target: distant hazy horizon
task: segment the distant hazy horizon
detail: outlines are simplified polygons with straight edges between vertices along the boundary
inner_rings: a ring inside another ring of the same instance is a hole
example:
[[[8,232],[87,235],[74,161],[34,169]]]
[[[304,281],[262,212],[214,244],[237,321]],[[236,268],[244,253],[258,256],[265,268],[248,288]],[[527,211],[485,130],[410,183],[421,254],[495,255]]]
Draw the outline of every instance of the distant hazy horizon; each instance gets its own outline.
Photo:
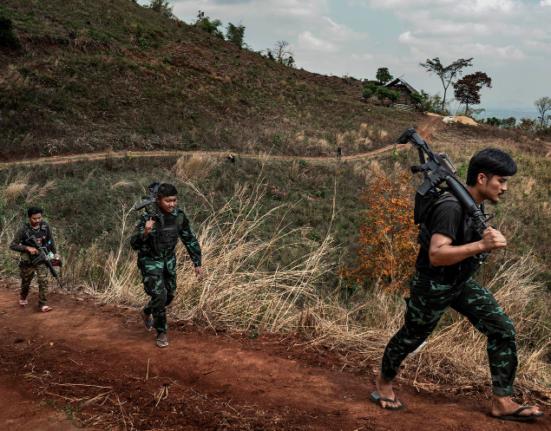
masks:
[[[537,119],[539,116],[539,112],[535,108],[527,107],[511,108],[513,107],[484,107],[485,111],[475,117],[485,119],[494,117],[499,119],[503,119],[513,117],[520,121],[521,118],[526,118]]]

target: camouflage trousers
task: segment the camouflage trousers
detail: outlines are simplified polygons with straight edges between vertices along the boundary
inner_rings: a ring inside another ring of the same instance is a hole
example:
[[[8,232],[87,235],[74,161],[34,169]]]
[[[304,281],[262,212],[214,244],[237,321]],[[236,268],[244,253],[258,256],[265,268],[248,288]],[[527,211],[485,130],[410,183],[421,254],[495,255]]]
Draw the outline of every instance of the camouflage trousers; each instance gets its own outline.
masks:
[[[463,287],[456,288],[450,285],[436,283],[429,280],[423,281],[417,273],[410,286],[410,298],[406,298],[407,306],[404,325],[389,342],[384,353],[381,370],[381,376],[388,381],[395,379],[399,367],[405,358],[422,344],[434,330],[444,312],[450,307],[467,317],[474,327],[487,337],[487,348],[494,395],[509,396],[513,394],[513,385],[517,368],[517,356],[514,324],[497,303],[491,292],[473,280],[469,280]]]
[[[138,258],[138,266],[141,272],[145,292],[152,298],[144,308],[144,312],[149,315],[153,314],[154,326],[158,335],[167,333],[168,325],[167,327],[166,307],[172,302],[176,288],[176,259],[174,255],[166,259],[158,261],[153,259],[143,258]]]
[[[20,295],[22,299],[26,299],[29,293],[31,283],[34,277],[36,271],[39,288],[39,297],[38,306],[41,307],[46,305],[48,288],[48,269],[45,264],[32,265],[21,263],[20,268],[21,286]]]

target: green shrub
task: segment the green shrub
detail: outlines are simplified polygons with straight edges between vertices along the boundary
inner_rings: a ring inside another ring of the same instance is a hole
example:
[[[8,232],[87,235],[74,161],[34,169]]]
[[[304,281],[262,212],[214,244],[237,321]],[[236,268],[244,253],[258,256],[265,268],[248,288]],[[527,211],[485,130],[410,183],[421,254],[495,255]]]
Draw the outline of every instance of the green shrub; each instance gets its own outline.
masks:
[[[424,99],[422,94],[418,93],[414,93],[409,96],[409,97],[412,104],[417,105],[421,104],[423,100]]]
[[[233,23],[229,23],[227,28],[226,39],[230,42],[241,48],[245,45],[244,40],[245,27],[242,25],[235,26]]]
[[[218,27],[222,26],[222,22],[217,19],[211,21],[209,17],[204,17],[196,22],[194,26],[206,32],[222,39],[224,39],[224,35]],[[243,30],[244,32],[244,27]]]
[[[382,103],[385,99],[390,98],[390,93],[391,93],[387,87],[380,87],[377,89],[376,96]]]
[[[164,0],[151,0],[151,2],[149,6],[148,7],[152,10],[165,16],[168,18],[173,18],[174,16],[173,11],[173,7],[169,5],[168,1]]]
[[[363,98],[368,99],[372,98],[376,93],[379,87],[375,84],[367,84],[369,85],[364,85],[363,94]]]
[[[397,101],[401,98],[401,94],[399,92],[389,91],[387,97],[390,99],[392,103],[396,103],[396,101]]]

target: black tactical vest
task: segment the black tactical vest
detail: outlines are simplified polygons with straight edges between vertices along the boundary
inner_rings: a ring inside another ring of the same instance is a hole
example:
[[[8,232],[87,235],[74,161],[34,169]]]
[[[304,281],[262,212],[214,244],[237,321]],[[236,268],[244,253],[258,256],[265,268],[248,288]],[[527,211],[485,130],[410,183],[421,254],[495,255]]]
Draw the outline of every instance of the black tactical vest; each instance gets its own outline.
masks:
[[[48,231],[45,224],[41,223],[38,230],[31,228],[30,224],[25,224],[25,229],[27,233],[27,236],[35,237],[40,247],[46,247],[49,251],[48,235]],[[23,245],[30,246],[34,246],[30,242],[24,241]]]
[[[471,268],[478,268],[480,265],[476,256],[472,256],[454,265],[437,267],[432,267],[433,271],[440,272],[443,277],[442,283],[446,284],[450,284],[462,279],[458,276],[466,271],[471,272]],[[476,230],[474,220],[466,214],[463,209],[463,226],[459,231],[456,240],[457,245],[462,245],[474,242],[482,239]],[[431,234],[425,223],[420,223],[417,241],[425,252],[429,253],[431,238]],[[455,196],[450,193],[446,193],[438,198],[430,208],[428,208],[424,220],[426,221],[430,220],[437,206],[445,202],[455,201],[459,202]],[[484,211],[484,204],[481,204],[481,210]]]
[[[178,215],[168,214],[166,215],[162,215],[157,217],[155,225],[156,227],[156,233],[154,237],[154,247],[156,252],[158,252],[173,248],[177,245],[178,238],[179,236]]]

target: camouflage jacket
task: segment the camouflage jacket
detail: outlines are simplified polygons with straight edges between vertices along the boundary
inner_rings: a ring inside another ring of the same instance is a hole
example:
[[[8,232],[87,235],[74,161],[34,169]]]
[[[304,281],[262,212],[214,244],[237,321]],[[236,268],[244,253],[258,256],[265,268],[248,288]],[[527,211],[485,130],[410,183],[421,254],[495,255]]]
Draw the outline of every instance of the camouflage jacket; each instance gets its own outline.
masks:
[[[24,261],[29,261],[29,254],[25,251],[28,244],[26,244],[26,240],[28,236],[28,233],[33,231],[29,223],[26,223],[25,225],[19,228],[16,232],[12,241],[9,246],[10,249],[21,253],[21,259]],[[47,249],[53,253],[57,253],[57,249],[56,244],[49,225],[45,220],[42,220],[40,228],[46,232],[45,236],[42,240],[44,245],[46,245]]]
[[[138,257],[156,260],[164,260],[172,258],[174,254],[174,248],[170,248],[159,252],[156,252],[151,245],[150,239],[156,234],[156,223],[153,227],[152,231],[144,238],[145,225],[148,220],[148,214],[144,212],[134,226],[131,241],[131,245],[133,249],[138,251]],[[192,230],[188,219],[183,210],[177,207],[171,214],[178,216],[179,236],[187,250],[192,261],[196,267],[201,266],[201,248]]]

